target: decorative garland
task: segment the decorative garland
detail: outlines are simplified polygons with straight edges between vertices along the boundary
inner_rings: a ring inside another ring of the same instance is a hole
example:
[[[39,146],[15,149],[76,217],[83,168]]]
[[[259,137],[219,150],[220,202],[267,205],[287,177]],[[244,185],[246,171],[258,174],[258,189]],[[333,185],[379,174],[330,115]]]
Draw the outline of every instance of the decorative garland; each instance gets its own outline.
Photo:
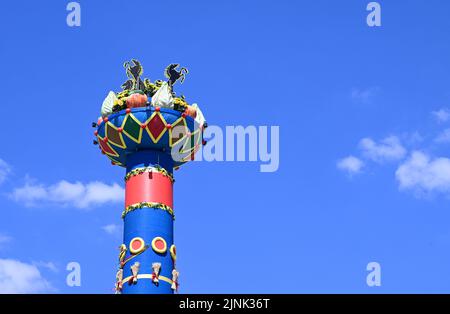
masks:
[[[174,212],[172,208],[166,205],[161,203],[149,202],[142,202],[140,203],[134,204],[127,206],[123,212],[122,213],[122,218],[126,218],[125,217],[128,213],[137,209],[141,209],[145,207],[157,209],[160,209],[166,211],[171,215],[173,219],[175,219]]]
[[[168,177],[171,181],[173,184],[175,181],[173,176],[174,175],[170,173],[165,169],[158,165],[154,166],[153,166],[138,168],[136,168],[127,173],[125,177],[125,182],[129,180],[131,177],[136,176],[142,174],[146,172],[156,172],[162,174],[163,176]]]

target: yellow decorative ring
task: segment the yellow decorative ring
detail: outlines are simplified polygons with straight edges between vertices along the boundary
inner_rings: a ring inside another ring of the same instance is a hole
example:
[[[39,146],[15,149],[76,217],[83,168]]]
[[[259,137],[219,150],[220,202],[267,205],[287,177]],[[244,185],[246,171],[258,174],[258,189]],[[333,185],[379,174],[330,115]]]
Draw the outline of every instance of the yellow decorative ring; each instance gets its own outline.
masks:
[[[152,274],[138,274],[137,279],[153,279]],[[164,281],[170,284],[174,283],[173,282],[172,280],[164,276],[160,275],[159,274],[158,278],[160,281]],[[122,284],[124,284],[130,281],[133,277],[134,276],[128,276],[122,280]]]
[[[166,252],[167,250],[167,244],[165,240],[161,237],[155,237],[152,241],[151,245],[153,250],[158,253],[162,254]],[[163,247],[162,248],[158,248],[156,245],[157,240],[158,241],[161,241],[163,243]]]
[[[173,244],[172,244],[169,250],[172,258],[173,260],[174,261],[175,261],[177,257],[176,254],[176,246]]]
[[[130,242],[129,247],[130,251],[132,254],[136,254],[142,252],[145,248],[145,241],[140,237],[134,237]],[[133,244],[135,241],[139,241],[140,243],[139,247],[135,248],[133,245]]]

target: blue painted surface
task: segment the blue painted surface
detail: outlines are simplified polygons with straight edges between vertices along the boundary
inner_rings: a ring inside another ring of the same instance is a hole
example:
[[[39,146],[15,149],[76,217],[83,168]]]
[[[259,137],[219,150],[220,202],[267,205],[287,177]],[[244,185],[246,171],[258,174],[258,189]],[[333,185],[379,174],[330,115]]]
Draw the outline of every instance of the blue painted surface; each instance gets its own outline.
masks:
[[[145,150],[139,151],[134,153],[127,156],[127,173],[132,170],[136,168],[155,166],[159,165],[161,167],[165,169],[170,173],[174,172],[173,171],[173,161],[171,156],[169,152],[164,152],[152,150]]]
[[[142,253],[138,254],[124,265],[123,279],[132,276],[131,266],[136,262],[140,263],[139,275],[152,275],[152,264],[156,262],[161,263],[160,276],[171,279],[174,267],[169,248],[173,243],[173,218],[167,211],[146,207],[129,212],[124,218],[124,243],[128,249],[126,259],[131,256],[129,250],[131,240],[136,237],[142,238],[148,248]],[[140,143],[131,140],[126,134],[122,133],[126,148],[122,148],[109,141],[110,146],[120,155],[114,159],[126,167],[127,173],[136,168],[156,166],[164,168],[168,173],[173,173],[173,167],[183,164],[172,159],[170,144],[168,128],[157,143],[153,142],[146,130],[143,129]],[[159,284],[155,285],[150,278],[140,278],[136,284],[124,283],[122,293],[127,294],[145,293],[150,294],[163,294],[172,293],[171,284],[163,280],[159,280]],[[149,120],[155,110],[153,106],[143,108],[133,108],[130,113],[142,124]],[[181,112],[165,108],[160,108],[160,112],[166,122],[173,125],[182,116]],[[108,122],[118,128],[122,126],[127,115],[124,110],[108,116]],[[164,254],[156,253],[151,246],[151,242],[156,237],[161,237],[166,241],[167,249]],[[194,119],[188,116],[185,119],[188,129],[193,134],[198,127]],[[98,135],[102,138],[106,137],[105,122],[98,126]]]
[[[124,134],[123,137],[126,147],[125,149],[115,145],[111,142],[108,142],[111,146],[119,155],[119,157],[112,157],[111,159],[127,167],[127,164],[129,155],[141,150],[152,150],[164,152],[170,155],[171,149],[169,142],[169,130],[166,130],[157,143],[154,143],[147,132],[143,129],[141,142],[137,143]],[[131,112],[136,119],[141,123],[145,123],[155,111],[155,107],[143,107],[141,108],[135,108],[131,109]],[[178,111],[166,108],[160,108],[160,112],[167,124],[173,124],[181,117],[182,113]],[[109,115],[107,120],[116,127],[121,127],[127,115],[125,110]],[[191,116],[186,116],[185,118],[186,124],[190,132],[192,133],[200,127]],[[97,127],[98,135],[103,138],[106,136],[105,123],[102,123]],[[180,166],[185,162],[174,161],[174,166]],[[187,153],[183,155],[186,157],[191,154]]]
[[[141,209],[136,209],[128,213],[124,219],[124,243],[129,249],[131,240],[136,237],[140,237],[144,239],[145,243],[148,247],[144,252],[138,255],[124,265],[124,278],[132,275],[130,267],[136,262],[140,263],[139,274],[152,274],[152,263],[157,262],[161,263],[160,276],[164,276],[171,279],[174,266],[169,249],[174,242],[173,235],[173,218],[168,212],[163,210],[145,207]],[[128,156],[129,162],[127,172],[137,167],[156,165],[159,159],[159,165],[164,167],[167,171],[171,172],[174,164],[168,155],[159,151],[149,150],[137,152]],[[139,293],[154,294],[162,294],[173,293],[170,284],[160,279],[158,287],[153,283],[151,279],[139,279],[136,284],[124,283],[122,293],[127,294],[135,294]],[[163,254],[156,253],[151,246],[151,242],[156,237],[161,237],[167,242],[167,251]],[[128,252],[127,257],[131,255]]]
[[[124,220],[125,229],[124,230],[124,243],[129,247],[130,241],[135,237],[142,237],[149,248],[124,265],[124,278],[132,275],[130,267],[136,262],[140,262],[140,267],[139,274],[152,274],[152,263],[157,262],[161,263],[160,275],[172,279],[173,262],[169,250],[170,246],[174,243],[173,238],[173,221],[172,216],[163,210],[150,208],[137,209],[127,214]],[[149,279],[139,279],[136,284],[131,284],[125,283],[123,286],[123,294],[149,293],[154,294],[169,293],[173,293],[170,284],[160,279],[158,287]],[[151,247],[151,240],[156,237],[163,237],[167,244],[167,250],[164,254],[160,254],[153,251]]]

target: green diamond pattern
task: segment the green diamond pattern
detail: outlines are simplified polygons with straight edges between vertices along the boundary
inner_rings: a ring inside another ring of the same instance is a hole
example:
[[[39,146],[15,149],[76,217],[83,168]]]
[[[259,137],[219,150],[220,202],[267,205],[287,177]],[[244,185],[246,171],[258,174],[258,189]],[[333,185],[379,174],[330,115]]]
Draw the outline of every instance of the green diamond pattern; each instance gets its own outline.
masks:
[[[132,137],[137,141],[139,138],[139,137],[141,130],[141,126],[129,115],[126,120],[125,124],[124,125],[124,131],[125,131]]]

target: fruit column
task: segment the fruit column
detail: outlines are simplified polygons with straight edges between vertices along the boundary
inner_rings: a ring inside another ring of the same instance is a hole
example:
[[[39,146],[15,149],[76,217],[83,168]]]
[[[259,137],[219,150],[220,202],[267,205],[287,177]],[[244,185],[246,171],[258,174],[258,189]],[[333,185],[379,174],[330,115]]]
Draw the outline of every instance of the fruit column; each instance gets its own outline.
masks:
[[[173,207],[173,161],[169,153],[155,150],[141,150],[127,156],[127,173],[125,179],[125,210],[122,215],[124,222],[124,244],[128,251],[121,259],[121,265],[123,269],[123,278],[122,293],[127,294],[143,293],[147,294],[152,293],[162,294],[173,293],[176,283],[172,282],[176,251],[173,236],[173,224],[174,220]]]

